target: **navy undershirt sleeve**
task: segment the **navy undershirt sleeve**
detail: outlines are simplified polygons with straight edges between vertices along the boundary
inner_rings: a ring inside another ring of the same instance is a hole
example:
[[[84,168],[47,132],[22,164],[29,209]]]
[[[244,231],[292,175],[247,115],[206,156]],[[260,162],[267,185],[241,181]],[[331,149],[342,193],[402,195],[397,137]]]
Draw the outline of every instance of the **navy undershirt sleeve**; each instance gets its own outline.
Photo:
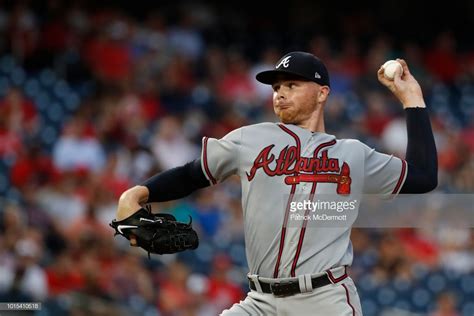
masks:
[[[406,179],[400,193],[426,193],[436,188],[437,184],[437,179],[438,167],[436,147],[428,113],[427,108],[409,108],[405,110],[406,118],[408,140],[405,160],[408,162],[408,170]]]
[[[408,141],[405,161],[406,160],[408,164],[408,170],[406,179],[400,193],[424,193],[433,190],[437,185],[437,172],[438,168],[436,147],[427,110],[423,108],[410,108],[405,110],[406,114]],[[153,176],[142,183],[149,191],[149,197],[148,202],[160,202],[179,199],[184,197],[199,189],[209,186],[210,184],[202,171],[200,158],[181,166],[160,173]]]
[[[182,166],[170,169],[155,175],[143,182],[141,185],[146,186],[149,191],[149,197],[147,202],[161,202],[179,199],[187,196],[197,190],[209,186],[210,184],[202,171],[200,159],[196,159]]]

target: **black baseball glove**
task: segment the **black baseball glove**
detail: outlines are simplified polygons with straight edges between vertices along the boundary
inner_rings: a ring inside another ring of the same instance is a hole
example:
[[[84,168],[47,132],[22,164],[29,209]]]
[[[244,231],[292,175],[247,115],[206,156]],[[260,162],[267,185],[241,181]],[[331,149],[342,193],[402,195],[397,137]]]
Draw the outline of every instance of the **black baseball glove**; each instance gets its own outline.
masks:
[[[152,214],[150,205],[147,205],[125,219],[118,221],[114,219],[109,225],[115,229],[115,235],[121,235],[130,240],[132,246],[137,246],[142,248],[148,252],[148,257],[151,253],[160,254],[170,254],[183,251],[187,249],[197,249],[199,242],[197,234],[192,227],[192,217],[189,224],[177,222],[175,217],[170,214]]]

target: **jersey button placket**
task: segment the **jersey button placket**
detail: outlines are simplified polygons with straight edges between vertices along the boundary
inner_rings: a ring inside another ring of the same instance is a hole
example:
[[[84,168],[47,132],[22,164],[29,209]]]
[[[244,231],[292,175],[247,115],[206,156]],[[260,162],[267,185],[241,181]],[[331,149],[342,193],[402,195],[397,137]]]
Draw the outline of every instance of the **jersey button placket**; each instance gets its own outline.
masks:
[[[301,153],[302,157],[312,157],[313,153],[312,154],[311,150],[313,146],[312,145],[314,142],[314,133],[308,140],[305,145],[303,152]],[[307,193],[309,189],[309,186],[307,182],[304,182],[300,184],[302,193]]]

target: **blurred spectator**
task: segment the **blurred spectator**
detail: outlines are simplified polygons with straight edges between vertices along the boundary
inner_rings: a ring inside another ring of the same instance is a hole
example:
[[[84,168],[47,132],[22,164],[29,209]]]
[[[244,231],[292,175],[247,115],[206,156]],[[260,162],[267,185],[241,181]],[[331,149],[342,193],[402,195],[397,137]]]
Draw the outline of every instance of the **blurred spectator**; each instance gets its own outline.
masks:
[[[167,268],[166,278],[162,280],[159,285],[160,290],[158,293],[158,306],[160,311],[162,311],[164,316],[171,315],[178,315],[189,306],[193,302],[194,298],[187,285],[187,280],[189,276],[189,270],[185,264],[181,262],[176,261],[169,264]]]
[[[392,43],[389,37],[381,35],[374,38],[371,42],[365,57],[365,63],[364,70],[359,77],[359,80],[355,81],[353,87],[357,94],[362,97],[366,93],[370,91],[383,91],[382,87],[378,81],[376,74],[381,65],[387,60],[392,58]]]
[[[456,299],[453,293],[446,292],[442,292],[437,298],[436,302],[436,306],[435,310],[431,313],[430,312],[430,316],[458,316],[462,315],[457,311],[456,303]]]
[[[15,253],[15,246],[17,242],[25,233],[28,228],[27,224],[27,220],[25,214],[23,213],[20,205],[14,202],[6,201],[2,208],[3,210],[2,215],[1,228],[3,242],[2,242],[4,249],[10,252]]]
[[[95,249],[90,249],[93,251],[85,251],[80,254],[80,260],[78,266],[79,270],[84,281],[84,285],[82,288],[81,293],[92,297],[106,300],[110,300],[111,297],[107,291],[108,285],[111,281],[108,277],[109,277],[108,273],[101,267],[100,263],[99,258],[95,252],[97,248],[95,244]],[[92,243],[98,240],[95,239],[90,239],[86,242]]]
[[[46,184],[56,174],[50,156],[43,153],[39,144],[28,146],[16,159],[10,171],[10,179],[12,184],[18,188],[21,188],[28,185],[40,186]]]
[[[220,81],[218,88],[218,93],[224,104],[248,104],[253,102],[255,98],[253,79],[248,76],[249,69],[246,61],[241,54],[235,52],[229,53],[228,69]]]
[[[167,116],[161,120],[156,133],[152,142],[152,150],[158,162],[161,169],[164,170],[183,165],[188,162],[199,157],[200,154],[199,149],[188,140],[183,132],[181,124],[178,118],[173,116]]]
[[[99,141],[95,136],[91,128],[82,118],[76,117],[67,123],[64,129],[63,133],[54,146],[53,153],[53,158],[54,164],[59,170],[72,171],[83,168],[83,169],[97,171],[101,169],[105,163],[105,153]]]
[[[407,137],[406,124],[403,118],[395,118],[388,123],[383,130],[381,135],[381,139],[384,149],[388,154],[392,154],[400,158],[404,158],[408,141]]]
[[[152,282],[151,274],[145,269],[141,263],[141,258],[137,254],[131,253],[124,253],[120,258],[119,262],[115,266],[111,274],[111,280],[109,286],[109,290],[114,299],[130,305],[141,305],[143,310],[143,306],[149,304],[153,304],[155,295]]]
[[[327,36],[317,34],[319,35],[314,36],[308,40],[308,47],[309,47],[308,51],[328,63],[328,67],[331,67],[332,63],[333,54],[333,50],[331,46],[331,42]],[[278,55],[281,56],[281,54]]]
[[[459,70],[459,61],[456,55],[456,40],[454,36],[451,32],[447,31],[439,34],[435,40],[433,48],[427,51],[426,57],[426,66],[427,68],[435,78],[446,83],[453,83]]]
[[[58,223],[58,226],[65,230],[76,220],[82,216],[86,209],[86,204],[77,193],[77,177],[72,173],[65,173],[57,174],[50,185],[41,187],[36,193],[36,201],[49,215],[52,220]]]
[[[36,109],[32,101],[26,98],[20,88],[12,87],[7,92],[4,98],[0,102],[0,116],[3,116],[6,121],[7,127],[11,131],[18,133],[18,135],[23,135],[27,138],[31,138],[38,128],[38,118]]]
[[[117,160],[115,172],[117,173],[118,177],[126,177],[130,183],[137,183],[142,181],[150,175],[151,175],[156,168],[156,164],[157,164],[153,155],[149,149],[137,144],[130,144],[130,146],[118,149],[114,154]]]
[[[342,48],[338,57],[339,63],[337,70],[335,68],[336,74],[339,71],[341,74],[346,76],[352,81],[363,73],[364,67],[364,62],[360,50],[360,46],[356,38],[352,37],[348,37],[343,40]]]
[[[61,53],[62,51],[67,50],[68,46],[71,42],[71,38],[73,35],[66,21],[67,15],[66,16],[57,1],[50,1],[47,3],[48,9],[48,18],[44,23],[41,28],[41,35],[42,40],[39,44],[41,50],[52,52],[55,54]]]
[[[20,2],[16,2],[10,14],[8,29],[8,37],[12,51],[19,59],[26,59],[34,54],[34,53],[39,41],[39,30],[36,17],[34,13],[26,2],[18,1]]]
[[[167,113],[181,114],[191,108],[191,96],[190,94],[195,83],[194,75],[192,71],[193,67],[190,61],[177,54],[177,55],[170,56],[160,73],[160,78],[164,79],[159,81],[160,87],[160,99]]]
[[[403,255],[402,246],[399,240],[390,234],[381,235],[381,239],[378,245],[378,249],[377,253],[378,257],[373,268],[373,275],[377,281],[377,282],[382,283],[395,279],[399,279],[409,281],[414,277],[411,275],[410,266],[407,258]]]
[[[271,107],[272,91],[267,85],[263,84],[258,81],[254,79],[257,73],[274,67],[276,63],[280,57],[280,53],[275,47],[271,47],[265,49],[262,54],[261,60],[256,64],[252,66],[249,72],[249,78],[250,82],[253,86],[252,90],[255,91],[255,94],[258,99],[258,101],[265,104],[269,107]]]
[[[243,214],[242,207],[240,199],[233,198],[228,200],[226,204],[227,206],[225,210],[220,210],[222,219],[222,223],[216,237],[217,240],[233,242],[238,242],[244,240],[244,233],[242,229],[243,225]]]
[[[20,136],[15,130],[15,129],[9,126],[8,117],[5,115],[0,115],[0,158],[7,160],[13,160],[25,149]]]
[[[351,231],[351,240],[353,248],[354,256],[360,259],[359,260],[355,260],[350,268],[350,275],[355,279],[359,279],[364,275],[366,270],[370,269],[376,260],[377,253],[375,250],[375,245],[371,242],[370,233],[368,229],[358,228],[353,228]]]
[[[440,227],[437,232],[438,243],[439,243],[441,249],[439,262],[442,267],[448,271],[459,274],[474,272],[474,256],[472,252],[469,248],[471,242],[472,229],[456,227],[458,228],[446,226],[448,227]]]
[[[174,26],[170,27],[168,34],[168,40],[170,44],[174,51],[177,55],[181,55],[192,60],[196,60],[202,55],[204,47],[204,43],[200,33],[194,25],[194,19],[192,15],[188,12],[183,10],[179,19],[178,23]]]
[[[234,303],[238,302],[244,298],[244,293],[229,277],[230,270],[232,269],[232,262],[229,256],[222,254],[215,254],[212,263],[212,268],[209,280],[208,298],[217,309],[222,311],[223,310],[231,307]]]
[[[48,294],[48,289],[45,271],[38,265],[38,261],[41,259],[42,251],[40,247],[35,241],[30,238],[25,238],[17,241],[14,248],[16,259],[13,265],[5,267],[4,274],[2,278],[3,284],[0,284],[0,288],[4,289],[2,301],[9,301],[11,302],[26,299],[32,301],[44,301]]]
[[[13,277],[12,272],[15,268],[15,262],[16,258],[12,252],[8,248],[6,244],[4,236],[0,236],[0,297],[4,297],[9,289]]]
[[[130,77],[132,69],[132,62],[128,40],[130,33],[129,25],[126,19],[117,17],[96,33],[94,38],[90,39],[85,45],[84,56],[90,67],[97,78],[105,83],[118,83]]]
[[[131,183],[126,175],[120,174],[118,168],[118,155],[115,153],[110,153],[107,158],[106,164],[100,174],[98,180],[105,190],[106,191],[111,193],[111,199],[117,200],[123,192],[131,186]]]
[[[459,167],[468,156],[468,154],[466,146],[461,140],[458,133],[455,131],[445,130],[443,134],[443,139],[438,150],[439,162],[440,168],[448,172],[452,172],[459,168]]]
[[[328,69],[331,74],[330,78],[331,82],[331,95],[344,94],[351,90],[356,79],[363,74],[365,65],[362,57],[359,51],[360,49],[356,39],[352,37],[349,37],[343,40],[341,51],[334,54],[338,54],[336,56],[329,60]]]
[[[403,51],[401,54],[410,66],[410,71],[417,80],[422,86],[423,91],[427,91],[431,88],[432,82],[432,76],[428,73],[428,69],[424,66],[424,52],[422,47],[418,43],[414,42],[405,42],[403,45]]]
[[[183,313],[183,315],[199,315],[197,316],[216,315],[222,311],[213,301],[209,300],[207,295],[209,287],[209,281],[207,277],[203,275],[197,274],[191,274],[188,280],[187,285],[190,291],[194,297],[194,300],[189,306]]]
[[[73,221],[69,227],[67,227],[66,235],[71,239],[77,238],[81,238],[81,236],[85,236],[89,237],[94,236],[99,239],[110,237],[110,231],[109,227],[100,222],[97,217],[97,210],[95,204],[94,205],[95,200],[91,200],[83,217],[80,217]]]
[[[67,250],[58,255],[46,271],[48,284],[49,295],[53,297],[70,293],[72,291],[80,290],[84,284],[83,276],[79,272],[70,252]]]
[[[405,229],[398,229],[396,233],[402,244],[405,256],[409,258],[415,262],[421,263],[431,267],[435,268],[439,260],[439,249],[434,238],[428,238],[427,236],[423,236],[422,229],[407,228]],[[424,227],[430,225],[426,220]]]
[[[367,94],[365,99],[367,108],[366,114],[364,118],[364,124],[367,130],[371,136],[379,138],[382,134],[389,123],[392,121],[393,117],[392,111],[388,108],[387,103],[387,99],[381,93],[373,92]],[[391,134],[386,137],[392,139],[393,135]],[[405,124],[404,120],[402,124]]]
[[[25,98],[22,91],[18,88],[12,86],[7,92],[4,98],[0,102],[0,157],[15,159],[24,150],[26,143],[31,143],[38,128],[38,118],[35,107],[31,101]]]
[[[212,192],[204,189],[196,193],[197,194],[194,205],[195,210],[194,211],[196,215],[196,219],[201,229],[201,233],[203,234],[204,238],[212,239],[216,234],[222,225],[222,218],[224,215],[225,210],[219,207],[214,198]]]
[[[457,190],[458,192],[462,192],[469,193],[474,191],[474,177],[472,176],[474,173],[474,154],[472,153],[466,156],[467,160],[459,169],[454,175],[454,178],[452,184]]]

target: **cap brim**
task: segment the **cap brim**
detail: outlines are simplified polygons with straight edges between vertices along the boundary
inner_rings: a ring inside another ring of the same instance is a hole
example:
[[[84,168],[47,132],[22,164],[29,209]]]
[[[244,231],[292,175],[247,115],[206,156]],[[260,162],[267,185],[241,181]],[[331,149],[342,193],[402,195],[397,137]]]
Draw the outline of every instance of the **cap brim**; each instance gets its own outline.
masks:
[[[310,80],[304,77],[299,74],[289,71],[285,70],[267,70],[269,71],[264,71],[257,74],[256,77],[257,80],[262,83],[271,85],[280,77],[290,76],[292,77],[299,78],[302,80],[306,80],[310,81]]]

